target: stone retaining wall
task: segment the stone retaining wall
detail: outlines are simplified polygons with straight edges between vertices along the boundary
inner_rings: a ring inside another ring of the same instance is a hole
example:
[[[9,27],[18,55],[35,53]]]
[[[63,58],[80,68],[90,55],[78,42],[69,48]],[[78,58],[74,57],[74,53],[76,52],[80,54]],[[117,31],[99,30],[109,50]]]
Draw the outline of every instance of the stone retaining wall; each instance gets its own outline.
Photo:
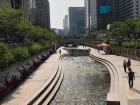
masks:
[[[16,65],[13,65],[16,67],[12,67],[8,68],[2,72],[0,74],[0,99],[1,99],[8,93],[16,87],[23,81],[25,80],[27,76],[28,76],[40,66],[49,56],[55,52],[54,48],[50,48],[52,49],[49,49],[37,55],[32,58],[22,62],[20,64]],[[57,46],[57,50],[59,47],[60,46]]]

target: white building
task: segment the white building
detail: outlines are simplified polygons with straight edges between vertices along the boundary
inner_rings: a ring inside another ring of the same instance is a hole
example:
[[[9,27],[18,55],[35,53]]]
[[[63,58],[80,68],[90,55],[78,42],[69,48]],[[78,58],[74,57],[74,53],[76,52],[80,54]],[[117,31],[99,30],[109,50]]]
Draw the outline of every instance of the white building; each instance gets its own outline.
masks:
[[[64,36],[68,36],[69,26],[68,22],[69,24],[68,20],[68,16],[67,14],[63,20],[63,26],[64,32]]]

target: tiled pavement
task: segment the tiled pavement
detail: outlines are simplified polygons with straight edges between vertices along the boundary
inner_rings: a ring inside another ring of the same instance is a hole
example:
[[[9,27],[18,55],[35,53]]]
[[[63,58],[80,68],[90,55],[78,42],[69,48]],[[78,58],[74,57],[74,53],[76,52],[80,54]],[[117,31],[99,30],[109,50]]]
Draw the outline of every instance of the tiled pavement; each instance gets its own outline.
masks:
[[[103,58],[109,61],[114,65],[115,65],[117,69],[120,73],[120,78],[122,78],[122,81],[118,81],[121,82],[124,86],[124,88],[119,88],[122,89],[123,93],[123,97],[127,97],[126,98],[127,105],[140,105],[140,61],[132,60],[131,58],[131,63],[132,63],[131,67],[134,72],[135,72],[135,76],[136,78],[134,82],[134,89],[130,90],[128,85],[128,81],[127,76],[128,74],[124,72],[123,65],[123,60],[127,60],[128,58],[120,56],[108,54],[106,54],[102,51],[101,50],[99,54],[98,51],[96,49],[90,48],[91,50],[91,54],[92,54],[98,57]]]
[[[1,103],[1,105],[21,105],[29,98],[33,96],[31,95],[34,95],[37,90],[39,90],[40,87],[44,85],[46,81],[50,78],[51,74],[53,74],[54,71],[57,70],[58,64],[58,60],[60,56],[60,55],[57,50],[57,53],[50,56],[36,71],[27,78],[28,79],[24,81],[17,89],[4,99]]]
[[[46,82],[54,71],[55,70],[57,69],[58,61],[60,55],[61,54],[58,53],[54,54],[47,60],[30,76],[29,76],[27,80],[23,83],[10,95],[6,98],[5,98],[1,104],[2,105],[20,105],[26,101],[32,95]],[[117,70],[119,70],[122,80],[123,81],[119,81],[122,82],[124,86],[123,90],[122,88],[124,97],[126,97],[127,105],[140,105],[140,62],[135,60],[131,60],[132,64],[131,68],[135,73],[136,79],[134,82],[134,89],[130,90],[128,86],[128,84],[127,73],[124,72],[122,64],[124,59],[126,60],[129,59],[121,56],[113,55],[108,55],[106,54],[102,51],[101,50],[99,54],[98,51],[92,48],[90,48],[91,50],[91,54],[92,54],[98,57],[103,58],[113,63],[117,68]]]

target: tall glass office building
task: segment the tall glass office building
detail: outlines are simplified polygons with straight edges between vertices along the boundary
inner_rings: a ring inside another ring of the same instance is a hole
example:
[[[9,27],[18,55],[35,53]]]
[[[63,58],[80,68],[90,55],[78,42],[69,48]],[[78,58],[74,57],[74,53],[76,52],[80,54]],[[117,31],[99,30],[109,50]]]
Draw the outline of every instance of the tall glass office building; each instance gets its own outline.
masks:
[[[83,7],[69,7],[69,31],[70,37],[75,38],[82,38],[84,36],[85,32],[85,8]]]
[[[86,16],[86,31],[88,28],[88,31],[95,31],[99,30],[104,29],[106,28],[107,24],[111,24],[114,16],[112,15],[114,15],[112,11],[114,10],[113,1],[115,0],[85,0]]]
[[[118,3],[119,9],[118,13],[119,11],[119,20],[125,20],[129,18],[136,18],[140,16],[140,0],[119,0],[119,5]]]

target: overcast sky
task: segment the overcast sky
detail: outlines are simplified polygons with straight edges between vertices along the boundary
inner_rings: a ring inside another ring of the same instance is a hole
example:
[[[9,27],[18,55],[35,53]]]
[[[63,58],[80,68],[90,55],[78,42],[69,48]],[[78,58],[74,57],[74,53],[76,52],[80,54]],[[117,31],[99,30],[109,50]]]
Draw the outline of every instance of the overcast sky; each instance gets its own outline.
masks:
[[[50,15],[51,21],[51,28],[58,28],[62,29],[63,27],[63,20],[64,16],[68,14],[68,7],[79,7],[84,6],[84,0],[49,0],[50,2],[50,13],[51,17]]]

